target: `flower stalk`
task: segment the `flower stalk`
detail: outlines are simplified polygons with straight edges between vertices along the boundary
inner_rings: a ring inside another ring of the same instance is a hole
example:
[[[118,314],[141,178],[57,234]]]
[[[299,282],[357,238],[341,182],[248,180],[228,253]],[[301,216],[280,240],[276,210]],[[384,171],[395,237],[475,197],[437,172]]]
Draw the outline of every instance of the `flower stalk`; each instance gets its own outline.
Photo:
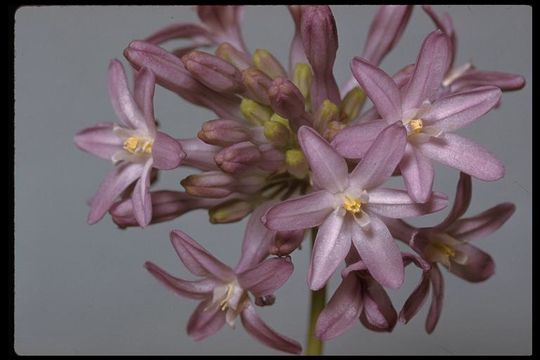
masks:
[[[311,295],[309,321],[307,340],[305,355],[322,355],[324,345],[323,341],[315,336],[315,329],[318,317],[325,305],[326,301],[326,286],[325,286],[318,290],[311,290],[310,293]],[[311,237],[312,249],[314,244],[317,233],[317,228],[312,229]]]

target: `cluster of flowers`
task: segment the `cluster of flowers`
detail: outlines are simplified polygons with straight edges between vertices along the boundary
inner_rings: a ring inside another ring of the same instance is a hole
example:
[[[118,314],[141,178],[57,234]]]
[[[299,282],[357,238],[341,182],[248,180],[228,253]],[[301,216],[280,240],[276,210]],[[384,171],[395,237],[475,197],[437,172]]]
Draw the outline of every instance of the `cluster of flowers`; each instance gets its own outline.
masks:
[[[301,344],[270,329],[255,313],[256,306],[273,305],[275,291],[287,281],[293,270],[290,254],[301,245],[307,229],[317,228],[307,282],[311,290],[321,289],[345,261],[342,282],[318,317],[314,334],[325,341],[343,333],[359,319],[366,328],[376,331],[392,331],[398,319],[405,324],[422,308],[431,287],[432,300],[426,323],[427,332],[433,332],[442,310],[443,282],[439,263],[452,273],[470,282],[484,281],[494,273],[493,258],[468,242],[494,232],[513,214],[515,207],[510,203],[502,203],[473,217],[463,218],[471,199],[471,176],[486,182],[503,178],[504,166],[482,146],[454,133],[499,105],[502,91],[516,90],[525,86],[523,76],[477,69],[470,63],[454,66],[457,41],[450,15],[439,16],[430,6],[422,6],[438,28],[425,37],[415,63],[406,66],[392,77],[377,67],[399,40],[411,15],[413,6],[381,6],[371,25],[362,55],[351,60],[352,78],[340,89],[332,73],[338,45],[335,21],[329,6],[288,6],[296,29],[290,47],[289,66],[286,70],[270,52],[261,48],[249,53],[242,38],[240,25],[243,9],[239,6],[197,6],[200,23],[171,24],[142,41],[132,41],[123,53],[134,69],[134,89],[131,93],[121,62],[113,60],[109,67],[109,93],[119,124],[101,123],[77,133],[74,140],[79,148],[113,162],[115,166],[90,202],[89,224],[94,224],[108,212],[119,227],[142,226],[172,220],[193,209],[208,209],[211,223],[233,223],[251,214],[243,240],[241,261],[233,268],[226,266],[181,230],[171,231],[171,243],[185,266],[201,280],[191,281],[176,278],[150,261],[144,264],[150,273],[169,288],[185,297],[201,300],[187,324],[187,333],[197,341],[213,334],[226,323],[233,326],[238,315],[249,334],[271,347],[285,352],[300,353]],[[155,82],[192,103],[212,110],[219,118],[205,122],[195,138],[176,139],[158,130],[154,117],[153,102]],[[455,198],[447,219],[432,227],[416,228],[401,219],[440,211],[448,205],[447,195],[432,191],[434,175],[432,160],[461,171]],[[404,267],[412,263],[421,271],[421,280],[398,314],[384,288],[398,289],[404,281]],[[180,181],[186,191],[150,190],[158,172],[186,166],[201,170]],[[173,39],[187,39],[190,45],[170,52],[157,45]],[[381,187],[390,176],[402,176],[406,190]],[[401,252],[396,239],[406,244],[415,254]],[[196,49],[215,45],[214,55]],[[362,112],[366,96],[374,106]]]

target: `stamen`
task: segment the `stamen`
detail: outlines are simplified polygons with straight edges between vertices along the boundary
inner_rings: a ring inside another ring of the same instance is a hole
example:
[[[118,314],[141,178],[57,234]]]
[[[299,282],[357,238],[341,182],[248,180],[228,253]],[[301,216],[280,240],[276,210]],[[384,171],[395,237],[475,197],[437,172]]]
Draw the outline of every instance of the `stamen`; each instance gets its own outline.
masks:
[[[123,145],[123,149],[132,154],[138,155],[147,154],[151,154],[152,151],[153,141],[139,136],[134,135],[129,137],[124,141]]]
[[[409,134],[407,135],[412,135],[417,134],[421,132],[423,127],[423,121],[420,119],[412,119],[406,124],[408,131],[409,129]]]
[[[344,206],[345,210],[353,214],[354,215],[360,212],[361,211],[362,203],[359,199],[354,199],[347,196],[345,196],[343,203],[343,208]]]

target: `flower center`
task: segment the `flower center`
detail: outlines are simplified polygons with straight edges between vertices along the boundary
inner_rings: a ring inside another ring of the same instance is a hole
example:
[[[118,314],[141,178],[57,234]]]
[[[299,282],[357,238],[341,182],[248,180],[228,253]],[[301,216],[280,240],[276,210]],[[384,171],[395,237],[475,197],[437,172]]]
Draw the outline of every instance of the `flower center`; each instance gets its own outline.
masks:
[[[409,136],[412,135],[422,132],[423,126],[423,121],[420,119],[412,119],[405,124]]]
[[[344,200],[343,201],[343,208],[348,212],[354,215],[357,214],[361,211],[362,203],[360,199],[355,199],[348,196],[345,196]]]
[[[441,263],[449,268],[452,262],[459,264],[465,264],[467,260],[467,255],[457,248],[464,243],[445,233],[437,234],[431,240],[425,251],[427,258],[432,261]]]
[[[139,155],[147,154],[151,154],[152,152],[153,140],[143,137],[134,135],[129,137],[124,141],[123,145],[123,149],[132,154]]]
[[[237,316],[241,312],[246,301],[248,301],[248,295],[246,291],[239,286],[238,282],[235,280],[227,284],[214,288],[212,300],[212,304],[219,307],[220,310],[226,312],[226,322],[232,327],[234,327],[234,323]]]

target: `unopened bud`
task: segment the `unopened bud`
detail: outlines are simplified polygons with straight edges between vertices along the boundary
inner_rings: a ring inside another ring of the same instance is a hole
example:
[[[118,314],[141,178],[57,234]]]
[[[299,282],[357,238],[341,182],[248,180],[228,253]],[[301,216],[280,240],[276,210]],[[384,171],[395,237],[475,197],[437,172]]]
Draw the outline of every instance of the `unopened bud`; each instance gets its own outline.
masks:
[[[244,98],[240,105],[240,110],[245,119],[252,125],[262,125],[269,120],[273,113],[272,109],[266,106],[262,105],[255,101],[245,98]]]
[[[294,72],[294,76],[293,81],[300,91],[305,99],[308,99],[309,94],[312,83],[313,73],[312,75],[311,67],[307,64],[301,63],[295,64]]]
[[[265,122],[264,127],[264,134],[266,138],[274,145],[278,147],[285,147],[289,142],[291,133],[290,132],[289,124],[288,120],[284,118],[277,114],[273,114],[269,121]]]
[[[250,67],[242,72],[242,79],[243,83],[247,90],[247,95],[251,98],[263,104],[267,105],[271,104],[268,95],[268,91],[272,83],[272,79],[264,73],[256,68]]]
[[[209,221],[214,224],[218,224],[235,222],[241,220],[251,212],[254,208],[254,204],[248,201],[240,199],[234,199],[225,202],[210,209],[209,212]]]
[[[230,173],[234,173],[244,171],[256,163],[260,159],[261,155],[257,147],[249,141],[238,143],[225,148],[215,155],[215,160],[217,165],[224,171]]]
[[[305,103],[304,98],[300,91],[292,82],[285,78],[279,77],[274,80],[269,90],[269,96],[272,108],[278,114],[290,120],[292,128],[296,129],[303,125],[309,125],[308,116],[305,110]]]
[[[321,133],[323,133],[326,128],[331,121],[340,121],[339,115],[339,111],[338,106],[327,99],[324,100],[314,116],[314,121],[313,125],[315,129]]]
[[[286,72],[279,62],[273,56],[268,50],[262,49],[256,49],[253,55],[253,62],[256,67],[263,72],[273,79],[280,76],[286,76]]]
[[[180,183],[185,188],[187,193],[196,196],[212,198],[221,198],[231,194],[235,181],[234,177],[220,171],[208,171],[199,174],[191,175],[183,179]]]
[[[209,144],[226,147],[236,143],[249,140],[250,137],[249,130],[245,125],[236,120],[224,119],[216,119],[204,123],[198,134],[199,139]]]
[[[302,151],[298,149],[288,149],[285,154],[285,160],[288,172],[297,178],[302,179],[308,174],[309,168],[306,160],[304,155]]]
[[[273,172],[282,169],[285,162],[285,156],[282,150],[278,150],[271,144],[263,144],[259,146],[259,150],[261,153],[261,158],[258,164],[258,167],[263,170]]]
[[[201,82],[213,90],[220,92],[240,92],[244,90],[241,73],[238,69],[224,60],[216,56],[199,51],[193,51],[182,57],[182,61],[187,69]]]
[[[255,304],[262,307],[265,306],[269,306],[274,304],[275,302],[275,296],[271,294],[269,295],[267,295],[260,297],[255,298]]]
[[[277,232],[274,240],[274,244],[271,246],[270,251],[271,254],[281,256],[287,255],[299,247],[304,238],[304,230],[294,230],[292,231],[281,231]]]
[[[215,51],[216,56],[226,61],[240,70],[247,69],[251,64],[249,57],[243,52],[238,50],[230,44],[226,42],[219,45]]]
[[[358,87],[353,87],[345,96],[340,105],[340,111],[341,119],[345,124],[356,118],[362,108],[366,98],[364,91]]]

